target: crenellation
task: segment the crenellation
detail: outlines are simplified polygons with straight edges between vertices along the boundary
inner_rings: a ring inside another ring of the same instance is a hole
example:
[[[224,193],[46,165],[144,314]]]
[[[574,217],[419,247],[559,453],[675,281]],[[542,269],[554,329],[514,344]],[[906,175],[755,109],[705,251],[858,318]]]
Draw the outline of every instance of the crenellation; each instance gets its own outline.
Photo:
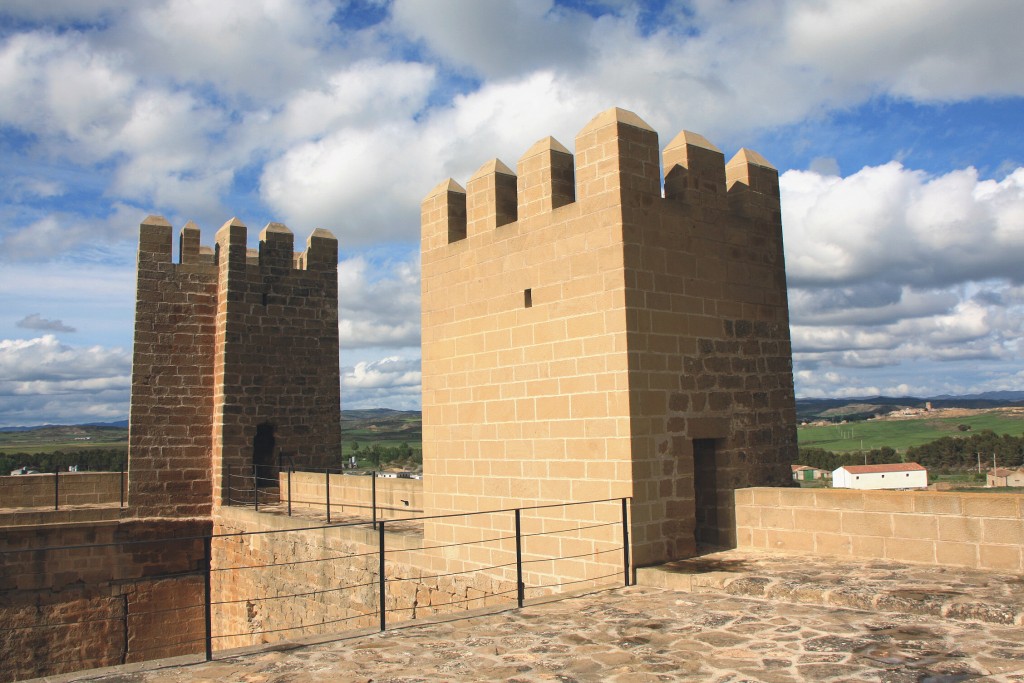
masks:
[[[517,221],[517,179],[515,173],[499,160],[495,159],[486,163],[475,172],[466,185],[466,235],[470,236],[492,230]]]
[[[701,135],[688,131],[682,131],[668,144],[663,153],[665,195],[666,199],[715,208],[724,208],[726,189],[725,160],[721,151]]]
[[[148,264],[153,263],[170,263],[172,248],[172,226],[161,216],[149,215],[140,226],[140,235],[138,255],[140,265],[144,262]]]
[[[575,201],[575,172],[573,155],[557,140],[549,136],[540,140],[522,155],[517,164],[517,216],[520,221],[545,214]]]
[[[431,190],[421,204],[421,248],[424,254],[429,254],[442,246],[464,240],[467,235],[467,199],[466,190],[453,180],[449,178]]]
[[[645,122],[633,113],[617,108],[612,108],[596,116],[581,130],[576,139],[575,173],[577,202],[588,202],[595,210],[625,202],[652,200],[661,194],[660,158],[657,133]]]
[[[726,179],[728,191],[731,195],[742,194],[748,191],[761,196],[767,202],[769,206],[773,203],[777,206],[779,195],[778,172],[766,159],[756,152],[742,147],[726,165]]]
[[[313,231],[307,239],[305,252],[302,258],[304,264],[303,269],[313,272],[336,272],[338,260],[338,241],[330,231],[319,228]]]
[[[258,261],[260,268],[272,273],[284,270],[291,270],[294,266],[294,235],[284,224],[271,222],[267,224],[259,235]]]

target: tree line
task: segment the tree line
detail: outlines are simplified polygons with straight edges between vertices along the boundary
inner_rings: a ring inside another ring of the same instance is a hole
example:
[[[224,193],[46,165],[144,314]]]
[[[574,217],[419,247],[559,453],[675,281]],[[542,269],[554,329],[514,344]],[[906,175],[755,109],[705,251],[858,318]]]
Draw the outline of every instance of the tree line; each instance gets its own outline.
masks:
[[[385,466],[413,470],[422,467],[422,451],[411,447],[408,443],[403,443],[398,446],[389,447],[376,443],[362,449],[357,441],[353,446],[351,453],[356,456],[360,466],[380,469]]]
[[[1024,465],[1024,436],[998,435],[988,429],[965,437],[942,437],[929,443],[911,447],[902,455],[888,446],[864,452],[846,453],[837,453],[819,448],[801,448],[796,463],[831,471],[843,466],[869,464],[887,464],[903,462],[916,462],[932,471],[947,472],[977,470],[979,455],[983,472],[993,466],[993,453],[998,467],[1016,468]]]
[[[21,452],[0,454],[0,475],[6,475],[15,470],[26,468],[40,472],[53,472],[56,468],[66,472],[70,466],[77,466],[79,471],[118,471],[127,464],[127,452],[123,449],[112,448],[110,449],[83,449],[64,452],[60,450],[46,453],[27,453]]]

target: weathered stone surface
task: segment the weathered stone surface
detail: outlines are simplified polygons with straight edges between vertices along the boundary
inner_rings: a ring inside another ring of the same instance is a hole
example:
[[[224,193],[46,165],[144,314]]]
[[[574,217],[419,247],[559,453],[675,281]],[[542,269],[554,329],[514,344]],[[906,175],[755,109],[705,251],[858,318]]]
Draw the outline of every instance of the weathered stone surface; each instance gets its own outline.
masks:
[[[308,680],[415,681],[453,680],[542,682],[547,681],[730,681],[752,680],[783,683],[806,681],[913,681],[1020,680],[1024,667],[1019,629],[991,624],[965,624],[922,615],[886,614],[743,599],[716,593],[683,594],[659,589],[632,586],[488,615],[405,627],[387,633],[327,638],[283,651],[250,651],[221,655],[212,663],[147,670],[120,667],[106,672],[89,672],[88,680],[109,681],[196,683],[214,680]],[[759,628],[757,636],[741,644],[734,633],[709,624],[734,624],[740,620]],[[568,633],[585,642],[565,644]],[[54,682],[77,680],[73,675]]]

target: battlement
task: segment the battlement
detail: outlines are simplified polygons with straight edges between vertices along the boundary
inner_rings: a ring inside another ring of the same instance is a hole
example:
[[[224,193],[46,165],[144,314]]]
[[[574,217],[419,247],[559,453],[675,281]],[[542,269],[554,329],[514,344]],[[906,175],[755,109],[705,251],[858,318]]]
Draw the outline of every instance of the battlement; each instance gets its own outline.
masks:
[[[336,270],[338,251],[337,240],[330,231],[318,228],[309,235],[304,252],[293,252],[294,233],[282,223],[268,223],[260,233],[258,249],[247,249],[247,226],[237,218],[231,218],[216,232],[214,247],[202,246],[200,228],[190,219],[179,232],[179,265],[217,266],[223,262],[257,266],[268,271],[304,270],[322,272]],[[172,263],[172,225],[162,216],[150,215],[140,224],[139,267]]]
[[[464,188],[451,178],[439,184],[423,199],[421,219],[424,252],[518,222],[527,223],[576,203],[584,214],[612,206],[643,207],[657,201],[697,206],[749,215],[753,206],[777,210],[779,202],[778,171],[757,152],[743,148],[726,163],[723,153],[703,136],[689,131],[680,132],[660,153],[657,133],[635,113],[614,107],[597,115],[577,134],[575,156],[553,137],[546,137],[531,146],[518,161],[515,172],[497,158],[478,168]]]

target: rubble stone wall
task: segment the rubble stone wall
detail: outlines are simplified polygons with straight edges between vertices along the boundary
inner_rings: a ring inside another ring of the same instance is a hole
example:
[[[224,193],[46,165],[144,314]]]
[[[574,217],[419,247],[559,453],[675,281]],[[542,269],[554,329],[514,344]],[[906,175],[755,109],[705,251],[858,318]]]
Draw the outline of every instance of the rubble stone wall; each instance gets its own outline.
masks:
[[[210,533],[208,520],[127,520],[9,527],[0,536],[0,680],[14,680],[185,654],[204,652],[204,543],[192,537]],[[154,543],[135,543],[153,538]]]

